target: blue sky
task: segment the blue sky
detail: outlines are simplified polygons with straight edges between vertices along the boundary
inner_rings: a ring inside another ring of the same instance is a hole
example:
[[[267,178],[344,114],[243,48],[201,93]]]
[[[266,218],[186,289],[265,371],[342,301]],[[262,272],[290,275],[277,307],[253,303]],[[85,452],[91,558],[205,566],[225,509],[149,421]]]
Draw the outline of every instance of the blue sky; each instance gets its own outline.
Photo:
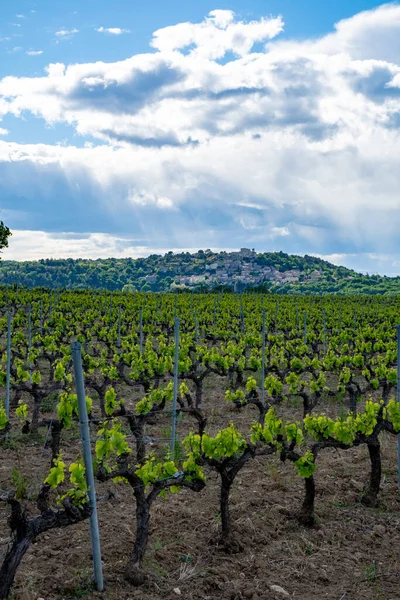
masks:
[[[14,233],[2,257],[20,260],[53,256],[137,256],[178,249],[255,247],[258,251],[269,250],[315,254],[363,271],[400,274],[400,44],[400,4],[353,0],[294,0],[211,2],[130,2],[126,0],[69,2],[19,1],[0,4],[0,216]]]

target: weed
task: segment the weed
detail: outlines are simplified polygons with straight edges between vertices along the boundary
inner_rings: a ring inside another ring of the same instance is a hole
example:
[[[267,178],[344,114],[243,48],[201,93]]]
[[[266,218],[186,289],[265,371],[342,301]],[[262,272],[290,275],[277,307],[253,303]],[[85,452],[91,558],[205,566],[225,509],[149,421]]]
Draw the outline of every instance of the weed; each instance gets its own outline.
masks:
[[[193,565],[188,562],[186,562],[180,566],[179,573],[179,581],[183,581],[191,577],[195,574],[197,566],[198,566],[197,563]]]
[[[18,468],[14,467],[11,474],[11,481],[13,486],[15,486],[16,490],[15,496],[17,500],[26,500],[28,497],[28,484],[24,476]]]
[[[182,555],[180,558],[181,562],[188,563],[189,563],[193,562],[193,558],[189,555]]]
[[[166,440],[164,447],[161,453],[161,459],[165,461],[167,460],[171,460],[171,445],[169,441],[172,435],[171,428],[162,428],[160,432],[160,437]],[[184,449],[181,443],[176,438],[174,448],[174,461],[176,465],[181,464],[185,458]]]
[[[162,540],[159,537],[155,542],[153,548],[155,551],[160,550],[164,548],[164,544]]]
[[[215,424],[218,413],[216,408],[212,408],[210,412],[210,415],[208,419],[208,424],[211,425]]]
[[[59,391],[55,391],[51,393],[41,401],[40,406],[40,411],[42,414],[45,413],[52,413],[57,405],[59,401]]]
[[[145,559],[144,562],[145,566],[156,573],[160,576],[164,576],[167,575],[167,571],[160,565],[153,560],[151,559]]]
[[[294,397],[290,399],[288,403],[288,406],[291,408],[297,409],[301,408],[303,404],[302,399],[298,396],[292,396]]]
[[[368,565],[364,570],[365,579],[368,581],[372,582],[376,581],[376,580],[378,576],[378,569],[375,561],[372,561],[371,565]]]
[[[338,507],[340,508],[348,506],[342,501],[334,499],[333,502],[334,506]]]
[[[276,464],[272,463],[269,468],[269,473],[274,482],[279,486],[281,485],[281,477],[278,469]]]
[[[74,577],[76,578],[76,582],[72,585],[66,589],[64,593],[66,598],[77,599],[88,597],[91,597],[94,589],[95,589],[95,584],[90,570],[86,569],[84,572],[76,571],[74,573]]]

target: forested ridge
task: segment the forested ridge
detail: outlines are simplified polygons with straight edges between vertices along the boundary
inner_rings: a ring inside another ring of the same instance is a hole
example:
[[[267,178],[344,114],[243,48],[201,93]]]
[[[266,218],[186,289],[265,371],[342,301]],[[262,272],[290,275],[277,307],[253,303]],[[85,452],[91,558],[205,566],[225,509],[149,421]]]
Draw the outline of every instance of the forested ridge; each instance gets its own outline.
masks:
[[[163,256],[154,254],[145,258],[69,259],[45,259],[21,262],[4,260],[0,264],[0,285],[16,285],[30,287],[81,289],[99,289],[135,291],[214,290],[222,289],[236,291],[251,289],[284,293],[290,293],[391,294],[400,292],[400,277],[389,277],[377,275],[364,275],[343,267],[334,265],[317,257],[292,255],[281,252],[257,253],[253,250],[243,249],[238,252],[214,252],[210,250],[202,250],[192,254],[188,252],[177,253],[169,252]]]

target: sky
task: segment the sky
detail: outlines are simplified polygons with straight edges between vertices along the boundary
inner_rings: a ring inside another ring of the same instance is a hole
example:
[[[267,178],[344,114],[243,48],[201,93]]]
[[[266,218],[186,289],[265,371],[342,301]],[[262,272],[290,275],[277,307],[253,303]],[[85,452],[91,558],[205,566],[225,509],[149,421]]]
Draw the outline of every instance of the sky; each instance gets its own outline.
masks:
[[[133,257],[179,250],[255,248],[257,252],[272,251],[314,255],[365,272],[400,276],[400,2],[383,3],[366,0],[259,0],[206,1],[66,0],[16,0],[0,3],[0,217],[14,232],[2,259]]]

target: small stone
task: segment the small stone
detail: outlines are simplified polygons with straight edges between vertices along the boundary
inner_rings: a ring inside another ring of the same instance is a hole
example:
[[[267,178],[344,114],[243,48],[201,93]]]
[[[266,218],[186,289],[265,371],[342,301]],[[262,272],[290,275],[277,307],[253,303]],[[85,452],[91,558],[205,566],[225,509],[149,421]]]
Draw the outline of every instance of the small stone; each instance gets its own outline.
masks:
[[[172,590],[176,593],[174,594],[181,595],[181,591],[180,588],[175,588]]]
[[[353,556],[356,561],[358,562],[363,559],[363,554],[360,552],[354,552]]]
[[[271,585],[270,587],[271,591],[283,595],[281,596],[289,597],[290,595],[285,589],[278,585]]]
[[[318,579],[323,582],[328,582],[329,580],[329,578],[325,569],[319,569],[318,574]]]
[[[362,492],[364,489],[364,484],[360,482],[353,479],[350,482],[355,490],[359,492]]]
[[[383,536],[386,532],[385,526],[377,524],[379,525],[374,526],[373,531],[376,535],[381,536]]]

